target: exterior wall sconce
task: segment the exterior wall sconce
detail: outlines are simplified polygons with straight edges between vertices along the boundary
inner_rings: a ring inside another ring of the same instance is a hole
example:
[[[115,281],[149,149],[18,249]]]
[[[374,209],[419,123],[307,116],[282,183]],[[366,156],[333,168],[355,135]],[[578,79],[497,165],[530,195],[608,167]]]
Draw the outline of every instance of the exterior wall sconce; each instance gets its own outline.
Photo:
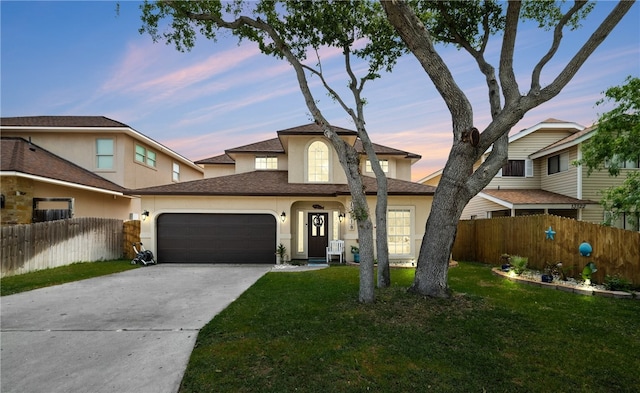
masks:
[[[281,222],[283,222],[284,223],[286,219],[286,213],[283,211],[280,216]]]
[[[344,222],[345,214],[341,212],[338,217],[339,217],[339,220],[342,224],[343,220]]]
[[[141,215],[142,219],[142,221],[144,221],[148,218],[149,214],[150,214],[148,210],[144,210]]]

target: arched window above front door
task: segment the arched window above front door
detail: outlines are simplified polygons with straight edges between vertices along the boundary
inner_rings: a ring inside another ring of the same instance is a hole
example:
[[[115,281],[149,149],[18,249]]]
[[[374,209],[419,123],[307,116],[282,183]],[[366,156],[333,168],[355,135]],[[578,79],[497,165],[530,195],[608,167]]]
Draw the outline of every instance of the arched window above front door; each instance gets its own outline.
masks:
[[[329,148],[326,143],[319,141],[315,141],[309,145],[307,152],[307,182],[329,182]]]

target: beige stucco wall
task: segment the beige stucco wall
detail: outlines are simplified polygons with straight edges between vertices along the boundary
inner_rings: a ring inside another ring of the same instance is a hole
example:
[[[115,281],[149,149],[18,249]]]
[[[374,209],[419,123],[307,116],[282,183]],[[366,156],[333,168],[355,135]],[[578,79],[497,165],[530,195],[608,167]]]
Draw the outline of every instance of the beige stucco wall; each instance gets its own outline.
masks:
[[[225,213],[270,214],[276,218],[277,226],[277,237],[274,251],[278,243],[283,243],[289,252],[290,257],[296,259],[306,259],[306,252],[297,253],[298,212],[303,212],[305,218],[307,212],[329,212],[329,227],[333,228],[333,211],[347,213],[344,221],[339,224],[339,238],[345,240],[348,261],[354,259],[349,251],[351,245],[357,245],[358,234],[356,225],[351,226],[351,218],[347,211],[350,204],[350,197],[324,198],[266,197],[238,197],[174,196],[142,196],[142,209],[150,212],[150,217],[141,223],[141,239],[146,248],[156,252],[157,246],[156,220],[163,213]],[[388,208],[401,207],[408,207],[412,210],[413,224],[412,255],[402,256],[402,260],[417,259],[426,223],[432,205],[432,197],[404,197],[390,196],[388,200]],[[373,221],[375,219],[375,197],[369,197],[368,202]],[[284,211],[287,216],[285,222],[281,222],[280,215]],[[319,205],[323,208],[314,208],[313,205]]]
[[[288,179],[289,183],[307,183],[306,175],[305,171],[307,159],[307,150],[310,144],[316,141],[320,141],[326,144],[329,149],[329,183],[336,184],[347,184],[346,176],[340,163],[336,152],[331,143],[325,138],[320,137],[310,138],[307,136],[290,136],[287,138],[288,144],[287,150],[288,152],[288,161],[293,162],[301,163],[302,165],[289,166],[288,175]]]
[[[206,164],[208,165],[204,165],[204,178],[211,178],[223,176],[231,175],[236,173],[234,165],[212,165]]]
[[[177,160],[162,149],[150,146],[124,133],[102,131],[90,132],[64,132],[64,130],[43,132],[38,130],[26,130],[16,131],[3,129],[3,136],[17,136],[32,140],[34,144],[101,176],[123,187],[132,189],[172,183],[173,162],[177,162],[180,166],[180,182],[201,179],[203,175],[202,171],[187,163]],[[114,168],[107,170],[96,168],[96,142],[98,138],[114,139]],[[135,147],[136,143],[156,153],[156,168],[135,161]]]
[[[2,176],[0,183],[2,193],[5,197],[5,207],[2,211],[2,224],[26,224],[32,222],[33,212],[33,198],[74,198],[74,217],[85,217],[114,218],[124,220],[129,220],[132,214],[140,214],[140,199],[92,191],[84,189],[42,182],[27,178],[12,176]],[[46,208],[59,208],[54,206],[42,206]]]

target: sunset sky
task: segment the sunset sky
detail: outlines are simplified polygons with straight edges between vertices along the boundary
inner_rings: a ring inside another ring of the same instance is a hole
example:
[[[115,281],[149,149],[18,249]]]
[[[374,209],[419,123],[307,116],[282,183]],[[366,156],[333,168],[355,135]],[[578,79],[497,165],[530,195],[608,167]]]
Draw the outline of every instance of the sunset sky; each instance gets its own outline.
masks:
[[[139,35],[140,19],[139,2],[122,1],[116,13],[116,2],[1,1],[0,5],[1,19],[1,70],[0,111],[2,116],[79,115],[105,116],[124,123],[192,160],[215,156],[227,149],[275,137],[275,131],[309,123],[311,119],[296,81],[292,67],[284,61],[261,54],[255,44],[244,42],[239,45],[236,38],[225,32],[216,42],[199,39],[193,51],[182,53],[163,43],[153,43],[149,35]],[[364,90],[367,128],[374,142],[421,155],[422,159],[413,166],[413,179],[417,180],[444,166],[452,141],[450,113],[413,55],[405,55],[392,72],[367,85]],[[622,84],[628,75],[640,76],[640,7],[637,3],[559,96],[529,113],[511,132],[516,132],[550,117],[589,126],[610,106],[594,107],[608,87]],[[482,130],[490,120],[484,78],[469,55],[450,46],[438,47],[456,79],[473,104],[476,127]],[[524,24],[519,30],[514,64],[522,93],[528,89],[532,67],[549,48],[552,33]],[[567,32],[556,59],[546,66],[542,83],[549,83],[616,3],[600,0],[581,30]],[[335,125],[355,129],[349,116],[321,90],[318,78],[311,78],[312,88],[326,117]],[[330,82],[343,91],[347,83],[340,51],[320,51],[323,68]],[[500,45],[499,37],[494,37],[486,55],[496,68]]]

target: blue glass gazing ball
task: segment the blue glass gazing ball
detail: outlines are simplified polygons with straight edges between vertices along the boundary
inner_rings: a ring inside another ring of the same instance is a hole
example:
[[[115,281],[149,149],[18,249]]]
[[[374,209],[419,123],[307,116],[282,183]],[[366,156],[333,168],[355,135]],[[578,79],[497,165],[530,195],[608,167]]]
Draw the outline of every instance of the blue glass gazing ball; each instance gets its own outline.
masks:
[[[585,242],[583,242],[579,247],[579,251],[582,256],[590,256],[592,252],[592,247],[589,243]]]

